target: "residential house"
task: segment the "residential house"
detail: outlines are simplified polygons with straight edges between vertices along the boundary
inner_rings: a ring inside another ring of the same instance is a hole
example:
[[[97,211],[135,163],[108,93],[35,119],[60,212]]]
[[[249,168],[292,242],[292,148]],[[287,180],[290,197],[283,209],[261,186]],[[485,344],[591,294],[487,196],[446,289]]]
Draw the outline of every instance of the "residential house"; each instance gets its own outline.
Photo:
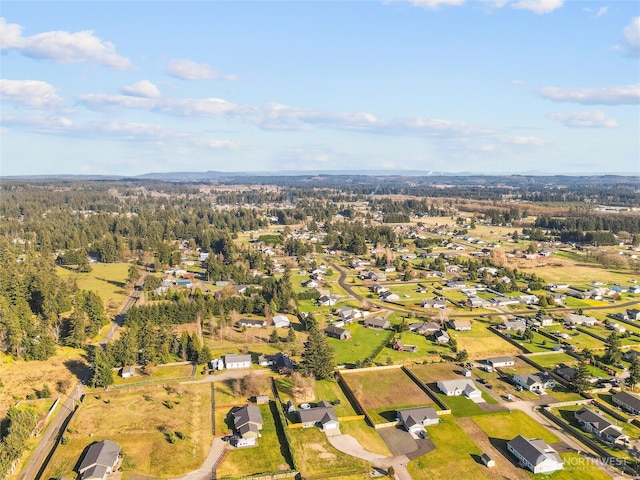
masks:
[[[466,332],[471,331],[471,322],[468,320],[454,320],[450,322],[451,325],[454,330],[462,332]]]
[[[400,299],[399,295],[390,291],[382,292],[379,296],[380,300],[387,302],[391,302],[396,301]]]
[[[339,307],[335,312],[338,317],[342,319],[345,323],[349,323],[355,319],[363,317],[363,315],[361,311],[352,307],[348,306]]]
[[[627,309],[627,315],[630,320],[640,320],[640,309]]]
[[[574,325],[590,326],[594,326],[597,321],[597,319],[593,317],[589,316],[574,314],[570,314],[566,316],[566,321]]]
[[[539,298],[535,295],[519,295],[521,296],[517,297],[520,303],[528,305],[537,305],[539,302]]]
[[[566,295],[563,294],[558,292],[554,292],[550,294],[553,298],[554,303],[557,305],[562,305],[566,299]]]
[[[438,381],[437,385],[441,392],[448,396],[458,396],[463,395],[469,398],[481,398],[481,391],[476,386],[472,380],[466,378],[464,379],[456,379],[452,380]]]
[[[391,324],[388,320],[381,317],[375,317],[370,319],[365,319],[364,324],[365,328],[366,327],[385,330],[390,328]]]
[[[397,410],[397,419],[408,432],[420,434],[424,431],[424,427],[439,424],[439,418],[434,408],[428,407],[417,407],[415,408],[410,408]]]
[[[421,304],[423,308],[427,308],[444,309],[447,307],[446,301],[442,298],[435,298],[433,299],[424,299]]]
[[[556,383],[550,375],[546,373],[535,373],[528,374],[513,375],[513,383],[520,386],[524,389],[535,393],[544,394],[546,389],[554,387]]]
[[[419,322],[417,323],[412,323],[408,325],[409,330],[415,333],[425,335],[432,334],[436,332],[442,328],[439,324],[431,322]]]
[[[512,305],[520,303],[518,299],[511,297],[498,296],[493,298],[490,301],[493,305],[498,306],[505,306]]]
[[[303,409],[299,410],[300,420],[303,428],[307,428],[317,426],[321,428],[325,431],[335,429],[339,427],[339,423],[337,415],[333,407],[327,401],[320,401],[316,407],[304,410]]]
[[[507,319],[503,320],[503,324],[504,328],[508,331],[524,331],[526,328],[526,321],[521,318],[515,318],[511,319]]]
[[[273,323],[273,326],[279,328],[289,328],[291,323],[289,318],[284,315],[277,315],[272,318]]]
[[[499,368],[511,366],[515,366],[515,360],[511,357],[504,356],[500,357],[493,357],[486,359],[486,363],[488,363],[491,367],[495,368]]]
[[[632,349],[624,353],[623,358],[628,361],[630,362],[636,357],[640,354],[638,351]]]
[[[576,368],[564,365],[559,367],[555,370],[557,375],[569,382],[572,382],[575,378],[577,373],[577,369]]]
[[[466,304],[467,306],[473,308],[484,308],[492,305],[489,301],[476,296],[471,296],[467,299]]]
[[[78,472],[80,476],[80,480],[103,480],[114,471],[120,457],[120,448],[118,444],[109,440],[105,440],[91,444],[85,454],[78,468]]]
[[[556,451],[542,440],[538,439],[531,439],[519,435],[507,443],[507,449],[518,458],[521,465],[535,473],[549,473],[563,469],[563,461]]]
[[[243,447],[256,445],[256,440],[260,435],[259,431],[263,428],[263,421],[260,410],[256,405],[246,405],[233,412],[232,413],[234,430],[236,434],[236,438],[234,442],[236,447]]]
[[[614,424],[601,415],[585,407],[584,407],[574,413],[574,417],[580,425],[582,429],[593,434],[601,440],[607,443],[614,444],[623,444],[629,441],[629,437],[622,433],[622,428]]]
[[[266,328],[267,324],[266,320],[252,319],[245,319],[247,318],[239,320],[236,324],[236,326],[240,327],[253,328]]]
[[[286,374],[290,374],[294,371],[294,366],[292,361],[286,353],[280,352],[274,355],[260,355],[258,358],[258,362],[260,366],[274,366],[278,373],[282,375]]]
[[[233,354],[228,354],[224,356],[224,362],[227,369],[251,368],[251,364],[252,362],[250,354],[243,355]]]
[[[335,338],[341,340],[347,340],[351,339],[351,335],[350,331],[342,328],[333,326],[334,325],[330,325],[325,329],[325,333],[328,337]]]
[[[536,318],[536,319],[540,324],[541,327],[547,327],[552,326],[553,322],[553,318],[551,316],[547,315],[541,315]]]
[[[446,286],[450,288],[456,288],[458,289],[467,287],[463,280],[451,280],[446,283]]]
[[[436,332],[435,331],[434,337],[435,341],[439,344],[445,344],[449,342],[450,341],[450,337],[448,333],[444,330],[440,330]]]
[[[123,366],[121,370],[121,377],[124,378],[129,378],[135,375],[135,366]]]
[[[636,415],[640,414],[640,398],[636,397],[636,396],[624,391],[616,393],[612,396],[612,402],[619,407],[626,411]]]
[[[336,304],[337,302],[337,297],[333,295],[321,295],[317,300],[317,304],[320,306],[332,306]]]

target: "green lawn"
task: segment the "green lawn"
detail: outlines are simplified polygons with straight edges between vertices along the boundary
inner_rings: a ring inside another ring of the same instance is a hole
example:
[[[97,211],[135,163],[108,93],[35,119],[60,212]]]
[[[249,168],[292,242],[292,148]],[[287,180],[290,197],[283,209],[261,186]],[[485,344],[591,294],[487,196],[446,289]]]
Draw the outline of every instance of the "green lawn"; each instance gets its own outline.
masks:
[[[445,479],[459,479],[472,480],[489,478],[485,475],[483,467],[474,461],[471,455],[479,455],[483,453],[458,425],[453,417],[449,415],[440,416],[440,424],[427,428],[429,437],[435,445],[435,450],[409,462],[408,469],[413,479],[417,480],[428,479],[438,480]]]
[[[466,350],[471,359],[476,359],[497,356],[513,355],[519,353],[519,349],[489,330],[490,323],[485,320],[476,319],[472,321],[472,330],[469,332],[457,332],[451,329],[447,332],[457,341],[458,350]]]
[[[137,383],[141,382],[163,380],[168,380],[176,378],[191,377],[193,370],[193,364],[185,364],[181,365],[158,366],[153,369],[152,373],[148,374],[143,372],[141,367],[137,367],[134,377],[122,378],[119,371],[114,376],[114,385],[118,386]]]
[[[530,359],[532,361],[544,368],[548,368],[552,369],[558,364],[563,363],[567,364],[572,365],[578,362],[578,360],[570,355],[565,353],[542,355],[531,356]]]
[[[512,410],[504,412],[498,412],[493,414],[474,417],[474,422],[491,438],[501,439],[509,441],[519,435],[532,438],[539,438],[548,443],[554,443],[560,441],[557,437],[530,417],[525,413],[518,410]]]
[[[438,397],[449,406],[453,415],[458,418],[485,414],[486,412],[477,404],[463,395],[457,396],[447,396],[441,393],[437,393]],[[491,397],[483,392],[483,398],[492,400],[486,403],[498,403]]]
[[[352,324],[347,327],[352,336],[351,340],[341,340],[328,338],[329,344],[333,347],[338,364],[347,364],[354,363],[359,360],[361,361],[372,356],[380,345],[386,344],[393,332],[387,330],[383,331],[374,329],[366,328],[358,324]]]
[[[278,408],[274,403],[270,405],[259,405],[263,421],[263,428],[260,432],[261,436],[256,447],[236,449],[230,451],[215,473],[218,478],[252,475],[267,472],[289,471],[292,467],[283,455],[273,416],[276,412],[272,412],[272,409]]]

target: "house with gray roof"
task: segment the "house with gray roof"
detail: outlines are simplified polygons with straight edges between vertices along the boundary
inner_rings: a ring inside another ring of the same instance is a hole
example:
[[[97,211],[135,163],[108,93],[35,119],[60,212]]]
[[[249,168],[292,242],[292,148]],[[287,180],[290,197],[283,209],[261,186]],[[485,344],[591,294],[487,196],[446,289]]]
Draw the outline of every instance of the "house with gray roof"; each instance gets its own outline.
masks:
[[[524,389],[536,393],[541,394],[545,393],[545,390],[549,388],[553,388],[556,384],[555,380],[547,373],[525,373],[527,374],[513,375],[513,383],[520,386]]]
[[[640,398],[636,397],[636,396],[624,391],[616,393],[612,396],[612,402],[619,407],[635,415],[640,414]]]
[[[321,401],[315,407],[307,409],[300,409],[299,412],[300,419],[303,428],[307,428],[316,426],[321,428],[325,431],[335,429],[339,427],[339,421],[336,413],[333,407],[327,401]]]
[[[224,362],[227,369],[251,368],[252,360],[250,354],[243,355],[233,354],[228,354],[224,356]]]
[[[503,321],[504,328],[508,331],[524,331],[526,328],[526,320],[519,318],[513,319],[507,319]]]
[[[329,337],[334,338],[341,340],[347,340],[351,339],[351,331],[332,325],[328,325],[324,330],[325,334]]]
[[[388,320],[381,317],[375,317],[370,319],[365,319],[364,324],[365,327],[373,328],[378,329],[386,329],[390,328],[391,324]]]
[[[566,316],[566,321],[574,325],[594,326],[597,321],[597,319],[591,316],[580,315],[576,314],[570,314]]]
[[[237,438],[233,441],[236,447],[243,447],[256,445],[256,440],[260,435],[259,431],[263,428],[263,421],[260,410],[256,405],[245,405],[232,413],[234,430]]]
[[[469,398],[481,398],[482,393],[476,386],[473,380],[465,378],[466,379],[458,379],[439,381],[437,382],[437,386],[446,396],[458,396],[463,395]]]
[[[520,464],[534,473],[549,473],[563,469],[563,461],[555,450],[542,440],[538,439],[531,439],[519,435],[507,443],[507,447],[508,451],[518,458]]]
[[[104,441],[94,443],[90,445],[78,468],[78,472],[80,476],[80,480],[104,480],[107,476],[113,472],[118,462],[120,455],[120,448],[118,444],[109,440],[102,440]]]
[[[419,334],[432,334],[436,332],[442,328],[439,324],[431,322],[415,322],[417,323],[412,323],[408,325],[409,331]]]
[[[451,325],[454,330],[463,332],[467,331],[471,331],[472,327],[471,325],[471,321],[467,320],[454,320],[450,322]]]
[[[450,341],[450,337],[446,330],[439,330],[438,331],[434,333],[434,338],[437,343],[441,344],[445,344],[449,342]]]
[[[417,407],[415,408],[410,408],[397,410],[397,419],[407,431],[418,434],[424,431],[425,426],[435,425],[439,423],[439,418],[434,408],[428,407]]]
[[[622,428],[614,424],[608,420],[602,415],[584,407],[574,413],[574,417],[580,425],[582,429],[593,434],[601,440],[607,443],[614,444],[623,444],[629,440],[628,436],[622,433]]]
[[[500,357],[493,357],[486,359],[486,363],[490,365],[491,367],[495,368],[499,368],[511,366],[515,366],[515,361],[513,357],[504,356]]]

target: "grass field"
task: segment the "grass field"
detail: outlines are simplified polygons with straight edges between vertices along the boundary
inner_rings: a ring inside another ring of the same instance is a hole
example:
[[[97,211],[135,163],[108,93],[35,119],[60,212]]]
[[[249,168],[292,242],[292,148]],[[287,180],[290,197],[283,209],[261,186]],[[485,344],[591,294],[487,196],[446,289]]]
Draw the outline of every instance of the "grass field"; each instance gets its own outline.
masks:
[[[277,408],[275,403],[259,406],[263,421],[263,428],[260,432],[261,436],[256,447],[235,449],[231,450],[216,472],[216,478],[233,477],[251,475],[267,472],[289,471],[292,467],[287,460],[281,453],[280,442],[276,429],[273,415],[278,413],[271,410]]]
[[[376,429],[366,424],[365,420],[357,420],[355,421],[341,422],[340,429],[343,434],[347,434],[353,437],[370,452],[377,453],[386,456],[392,456],[386,444],[378,434]]]
[[[86,367],[86,362],[82,350],[65,347],[57,349],[56,355],[45,361],[33,361],[27,362],[17,359],[5,354],[0,354],[0,368],[2,383],[0,390],[0,419],[4,417],[6,410],[20,400],[25,400],[28,395],[34,395],[47,384],[54,397],[62,393],[67,393],[75,383]]]
[[[544,368],[553,368],[556,364],[564,363],[570,365],[576,364],[578,361],[577,359],[565,353],[553,353],[555,354],[542,355],[538,355],[530,357],[531,360],[539,365]]]
[[[93,442],[107,438],[119,444],[126,459],[124,470],[152,476],[164,477],[181,475],[200,467],[208,451],[212,437],[211,428],[211,392],[209,384],[187,385],[181,397],[158,386],[132,391],[113,391],[86,395],[84,401],[70,423],[66,436],[69,440],[68,445],[61,445],[56,449],[43,478],[55,478],[63,476],[75,478],[72,469],[85,448]],[[170,436],[175,443],[169,443]]]
[[[237,405],[245,403],[249,400],[248,396],[240,394],[235,395],[233,391],[233,380],[218,381],[214,382],[214,392],[216,409],[220,407]],[[267,377],[263,375],[258,375],[254,373],[256,381],[260,387],[260,393],[271,396],[271,389],[270,389]],[[252,374],[249,370],[246,375]]]
[[[70,270],[60,267],[56,269],[58,275],[65,279],[74,278],[80,290],[95,291],[102,299],[110,315],[115,314],[127,295],[125,286],[128,273],[129,263],[114,263],[110,264],[98,263],[91,263],[92,272],[81,273]]]
[[[486,414],[486,412],[477,404],[463,395],[459,396],[447,396],[441,393],[437,393],[437,395],[451,410],[452,415],[457,418]],[[483,392],[483,398],[492,400],[493,401],[487,403],[497,403],[494,399]]]
[[[311,476],[321,474],[330,475],[335,474],[336,478],[342,473],[356,474],[369,471],[369,463],[338,451],[328,442],[326,434],[317,428],[298,428],[287,430],[291,441],[291,447],[300,471],[303,476]]]
[[[341,340],[328,338],[328,343],[333,347],[338,364],[349,364],[354,363],[359,360],[361,361],[372,356],[378,347],[383,344],[386,344],[393,332],[366,328],[360,325],[355,324],[347,327],[351,332],[352,337],[351,340]]]
[[[354,416],[356,413],[353,407],[345,395],[340,386],[335,380],[330,379],[316,381],[315,387],[316,395],[315,402],[322,400],[328,401],[334,404],[334,408],[338,417]],[[339,405],[335,401],[339,401]]]
[[[494,414],[474,417],[474,422],[491,438],[504,440],[505,444],[516,436],[521,435],[532,438],[539,438],[548,443],[554,443],[560,441],[557,437],[526,414],[518,410],[512,410],[505,412],[498,412]]]
[[[150,374],[144,373],[140,367],[136,367],[136,372],[134,376],[127,378],[122,378],[118,372],[114,372],[114,385],[125,385],[140,382],[162,380],[168,380],[176,378],[189,377],[192,375],[194,364],[185,364],[181,365],[156,366]]]
[[[559,454],[563,460],[564,464],[564,469],[550,474],[544,474],[532,475],[537,480],[573,480],[577,478],[581,480],[607,480],[611,477],[600,470],[598,467],[591,463],[584,457],[577,453],[568,452]]]
[[[520,352],[517,348],[497,335],[488,330],[489,322],[482,320],[472,320],[472,330],[468,332],[457,332],[453,330],[449,330],[449,334],[457,341],[458,350],[467,350],[470,359],[476,359],[494,356],[513,355]]]
[[[431,440],[436,446],[435,450],[412,461],[408,465],[408,470],[414,480],[429,479],[437,480],[444,479],[460,479],[471,480],[488,478],[485,474],[483,468],[473,459],[472,455],[480,456],[482,452],[478,447],[457,424],[452,416],[446,415],[440,417],[440,424],[431,427],[427,427],[428,435]]]
[[[367,410],[383,408],[389,410],[396,410],[396,408],[404,408],[408,406],[417,406],[433,403],[426,393],[400,369],[389,369],[391,370],[361,372],[345,374],[343,377],[362,404]]]

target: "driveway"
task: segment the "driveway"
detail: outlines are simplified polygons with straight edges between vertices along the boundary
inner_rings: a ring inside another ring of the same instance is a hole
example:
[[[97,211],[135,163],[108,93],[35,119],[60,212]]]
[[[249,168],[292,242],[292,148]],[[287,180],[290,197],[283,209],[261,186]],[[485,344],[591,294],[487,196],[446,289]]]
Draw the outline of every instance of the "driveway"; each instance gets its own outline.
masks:
[[[211,480],[213,468],[216,463],[224,454],[228,446],[220,437],[215,437],[211,445],[210,451],[202,466],[197,470],[191,472],[183,476],[175,478],[171,480]]]

